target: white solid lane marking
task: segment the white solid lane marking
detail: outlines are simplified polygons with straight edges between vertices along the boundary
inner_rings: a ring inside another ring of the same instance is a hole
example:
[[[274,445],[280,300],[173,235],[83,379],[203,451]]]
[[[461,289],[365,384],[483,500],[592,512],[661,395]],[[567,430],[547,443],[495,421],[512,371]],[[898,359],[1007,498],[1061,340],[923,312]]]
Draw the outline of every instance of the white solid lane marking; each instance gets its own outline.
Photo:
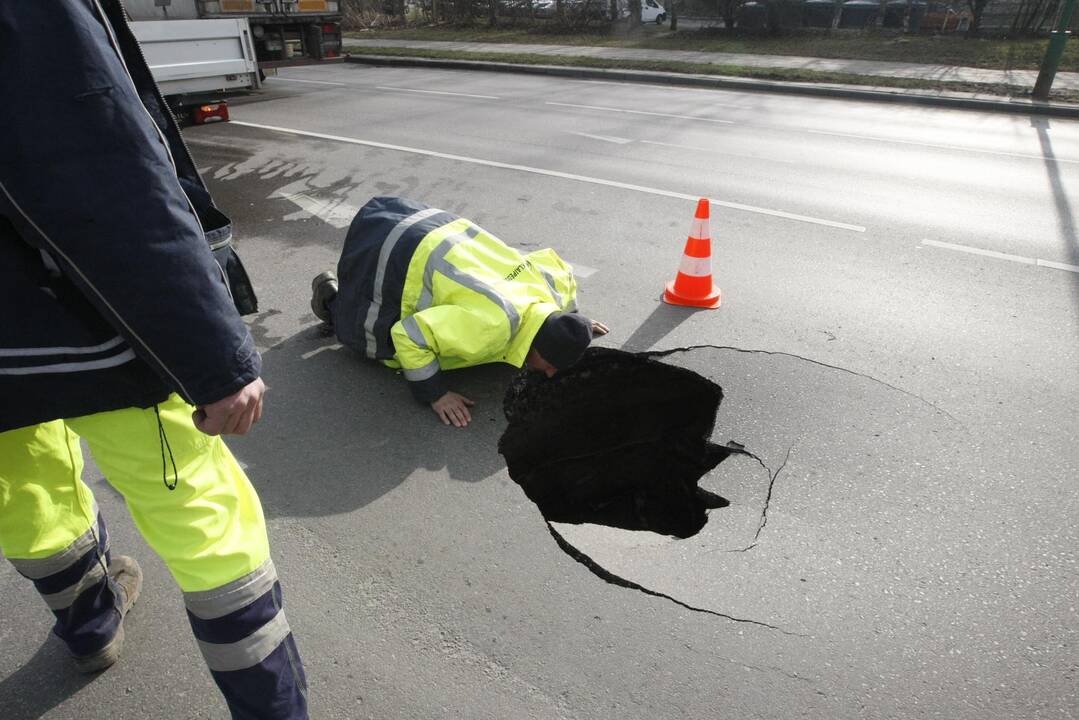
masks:
[[[924,239],[920,242],[924,245],[1004,260],[1016,263],[1051,268],[1070,272],[1079,273],[1079,266],[1072,265],[1041,259],[1005,253],[945,242]]]
[[[665,113],[624,109],[602,106],[597,106],[577,104],[553,102],[547,102],[544,104],[553,106],[595,110],[611,112],[671,118],[723,124],[734,124],[733,121]]]
[[[632,139],[623,138],[614,136],[609,136],[594,134],[579,132],[572,132],[571,134],[577,135],[583,137],[602,141],[615,144],[626,144],[634,142]]]
[[[231,125],[240,126],[295,135],[414,154],[502,169],[511,170],[622,189],[654,195],[696,202],[701,196],[670,191],[627,183],[539,168],[469,157],[410,147],[282,127],[232,120]],[[711,205],[857,232],[865,232],[866,228],[862,226],[736,203],[711,199]]]
[[[394,91],[428,94],[452,96],[497,100],[502,98],[497,96],[441,91],[384,86],[376,86],[376,89]]]
[[[271,78],[288,82],[334,86],[347,86],[347,83],[321,81],[307,80],[295,78],[277,76]]]
[[[962,152],[984,154],[1044,161],[1048,160],[1057,163],[1079,163],[1079,160],[1047,158],[1040,155],[989,150],[942,144],[938,144],[904,140],[857,134],[815,130],[805,130],[806,133],[864,140],[878,142],[908,145]]]

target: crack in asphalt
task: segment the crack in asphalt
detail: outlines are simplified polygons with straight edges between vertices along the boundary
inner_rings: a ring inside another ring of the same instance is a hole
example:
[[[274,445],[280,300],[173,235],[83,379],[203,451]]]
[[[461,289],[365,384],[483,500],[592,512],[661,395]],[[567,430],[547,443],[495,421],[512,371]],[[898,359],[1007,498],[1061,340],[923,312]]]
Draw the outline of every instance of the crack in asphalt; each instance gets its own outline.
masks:
[[[562,550],[572,558],[586,567],[594,574],[610,584],[639,591],[645,594],[666,599],[680,606],[692,611],[717,616],[737,623],[753,625],[770,629],[786,635],[800,637],[809,637],[807,635],[786,630],[782,628],[765,622],[742,618],[704,608],[695,607],[664,593],[647,588],[637,583],[617,575],[608,570],[566,540],[549,521],[546,523],[550,533]]]
[[[966,428],[964,424],[949,412],[916,394],[869,375],[796,354],[779,351],[740,348],[732,346],[702,344],[665,349],[641,352],[640,355],[650,357],[664,357],[677,353],[703,349],[729,350],[746,354],[761,354],[775,356],[784,356],[799,359],[820,366],[857,376],[879,384],[919,401],[941,414],[947,417],[961,427]]]
[[[776,480],[788,461],[794,446],[790,446],[783,461],[777,470],[773,473],[760,457],[743,449],[734,451],[738,454],[745,455],[757,461],[770,477],[765,499],[761,509],[761,518],[751,543],[744,548],[726,550],[725,552],[746,552],[756,547],[761,534],[768,521],[768,512]]]
[[[785,467],[789,459],[793,446],[789,447],[783,462],[773,474],[768,467],[761,463],[769,473],[770,477],[768,488],[762,509],[761,517],[761,521],[757,529],[753,540],[746,550],[751,549],[756,546],[762,531],[767,524],[768,518],[768,513],[775,483],[778,476]]]

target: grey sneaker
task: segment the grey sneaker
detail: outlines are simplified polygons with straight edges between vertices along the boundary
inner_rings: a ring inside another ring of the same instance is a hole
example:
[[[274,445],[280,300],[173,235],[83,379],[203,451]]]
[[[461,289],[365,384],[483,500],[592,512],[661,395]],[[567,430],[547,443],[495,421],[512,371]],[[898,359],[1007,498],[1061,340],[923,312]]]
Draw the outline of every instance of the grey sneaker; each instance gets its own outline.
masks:
[[[106,669],[115,663],[119,658],[124,643],[124,619],[136,601],[141,590],[142,580],[141,568],[133,558],[126,556],[114,556],[109,564],[107,574],[117,584],[120,597],[120,607],[121,619],[114,636],[106,646],[92,654],[84,656],[74,656],[76,667],[82,673],[95,673]]]
[[[312,280],[312,291],[311,308],[315,315],[324,322],[332,325],[332,317],[329,311],[329,303],[336,295],[338,291],[338,280],[336,274],[332,271],[323,271]]]

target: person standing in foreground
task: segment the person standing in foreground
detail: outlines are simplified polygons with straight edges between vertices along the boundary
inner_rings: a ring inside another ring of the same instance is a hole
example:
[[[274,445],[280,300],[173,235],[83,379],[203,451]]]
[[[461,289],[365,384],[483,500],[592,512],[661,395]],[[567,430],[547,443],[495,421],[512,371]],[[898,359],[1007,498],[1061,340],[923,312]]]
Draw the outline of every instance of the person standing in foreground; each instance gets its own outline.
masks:
[[[350,225],[336,273],[327,270],[314,278],[311,306],[316,316],[332,326],[340,341],[371,359],[402,370],[415,399],[430,406],[445,424],[463,428],[471,421],[472,400],[447,388],[442,371],[496,362],[543,372],[549,377],[579,361],[594,337],[609,332],[605,325],[577,314],[577,286],[571,267],[549,248],[523,255],[471,221],[408,199],[397,197],[375,197],[365,204]]]
[[[82,481],[81,436],[111,485],[123,495],[137,528],[166,564],[180,588],[197,644],[235,719],[307,718],[306,679],[282,604],[259,498],[219,435],[246,433],[262,414],[261,359],[238,311],[254,312],[254,296],[231,246],[229,222],[214,206],[155,86],[117,0],[0,3],[0,185],[0,550],[22,575],[30,579],[56,617],[54,633],[65,643],[81,672],[98,672],[118,661],[124,638],[123,623],[141,588],[141,570],[133,559],[112,554],[108,532],[89,488]]]

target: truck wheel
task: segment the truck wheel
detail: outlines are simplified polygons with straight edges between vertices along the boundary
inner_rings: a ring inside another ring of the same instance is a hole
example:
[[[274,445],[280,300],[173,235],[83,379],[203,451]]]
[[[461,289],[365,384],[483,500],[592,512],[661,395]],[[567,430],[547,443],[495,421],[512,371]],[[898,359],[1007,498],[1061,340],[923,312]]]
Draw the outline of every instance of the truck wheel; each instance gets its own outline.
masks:
[[[657,16],[656,21],[656,25],[660,25],[664,23],[666,19],[666,14],[661,14]]]

